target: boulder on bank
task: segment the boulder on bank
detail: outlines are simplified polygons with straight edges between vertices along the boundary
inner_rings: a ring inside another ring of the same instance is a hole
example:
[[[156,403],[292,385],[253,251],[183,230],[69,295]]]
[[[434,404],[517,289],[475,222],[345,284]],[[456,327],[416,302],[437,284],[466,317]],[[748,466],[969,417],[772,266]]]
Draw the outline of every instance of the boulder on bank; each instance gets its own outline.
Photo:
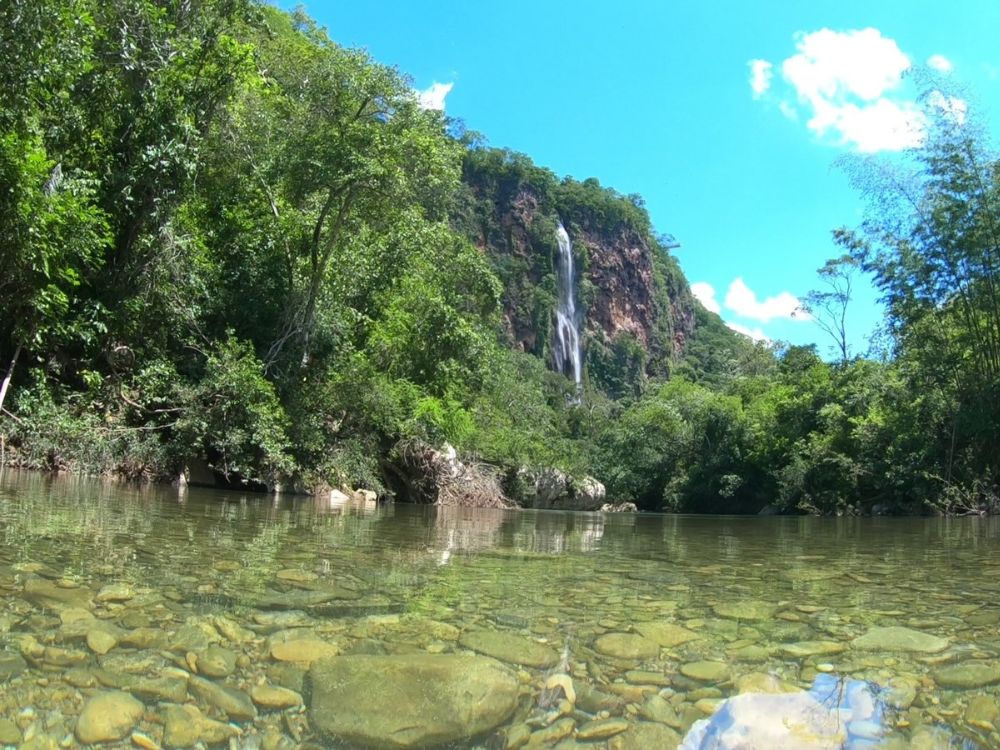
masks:
[[[519,506],[529,508],[586,511],[601,510],[605,503],[606,491],[604,485],[592,477],[587,476],[580,478],[573,477],[557,469],[520,467],[508,481],[508,490]]]
[[[349,655],[317,661],[310,670],[311,694],[309,717],[311,725],[327,735],[356,746],[370,748],[420,748],[447,744],[483,734],[497,727],[514,713],[518,699],[518,683],[516,675],[497,660],[488,657],[465,654],[414,654],[397,656]]]

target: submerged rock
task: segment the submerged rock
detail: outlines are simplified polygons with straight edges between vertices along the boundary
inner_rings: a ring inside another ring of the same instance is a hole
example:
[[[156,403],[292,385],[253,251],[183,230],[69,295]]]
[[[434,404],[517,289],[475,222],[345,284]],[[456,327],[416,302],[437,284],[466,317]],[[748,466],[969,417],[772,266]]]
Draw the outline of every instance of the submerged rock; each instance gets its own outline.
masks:
[[[743,600],[741,601],[723,602],[715,605],[712,610],[722,618],[752,621],[761,621],[771,619],[777,610],[777,606],[767,602],[756,600]]]
[[[23,593],[25,599],[57,611],[67,608],[82,609],[89,608],[92,602],[92,592],[85,587],[64,588],[49,580],[37,578],[32,578],[25,582]]]
[[[655,642],[640,635],[625,633],[609,633],[598,637],[594,644],[595,651],[613,658],[628,660],[642,660],[654,658],[659,655],[659,647]]]
[[[4,652],[0,651],[0,684],[19,675],[27,669],[27,664],[24,658],[20,654],[13,652]]]
[[[504,631],[474,630],[463,633],[459,639],[460,645],[502,661],[529,667],[547,669],[558,663],[560,657],[552,648],[516,634]]]
[[[900,626],[891,626],[887,627],[872,627],[864,634],[854,639],[851,643],[852,648],[861,650],[894,652],[899,651],[922,653],[936,653],[942,651],[948,647],[949,643],[947,639],[935,636],[916,630]]]
[[[207,703],[219,709],[231,719],[239,721],[251,720],[256,718],[257,713],[249,695],[242,691],[224,684],[216,683],[200,677],[192,677],[188,684],[191,692]]]
[[[222,743],[240,732],[237,728],[229,724],[208,718],[195,706],[190,704],[180,705],[166,704],[163,708],[165,715],[164,744],[170,748],[183,748],[190,747],[200,742],[210,745]]]
[[[104,691],[93,695],[84,705],[76,725],[76,737],[84,744],[115,741],[123,738],[129,734],[142,715],[144,708],[143,704],[126,693],[118,691]]]
[[[841,750],[874,746],[882,734],[883,711],[868,683],[856,680],[840,680],[830,675],[820,675],[810,690],[784,693],[744,693],[723,701],[711,718],[698,721],[689,730],[678,750],[774,750],[778,748],[794,748],[798,750]]]
[[[661,647],[672,648],[693,640],[700,639],[701,635],[681,626],[668,622],[644,622],[635,624],[635,630],[644,637],[654,642]]]
[[[972,689],[994,684],[1000,682],[1000,666],[993,663],[968,662],[942,667],[934,671],[932,675],[936,683],[943,687],[961,689]]]
[[[680,670],[683,675],[691,679],[703,682],[719,683],[729,678],[729,668],[725,663],[713,661],[699,661],[685,664],[681,666]]]
[[[309,708],[310,724],[325,734],[356,746],[378,748],[419,748],[454,742],[491,731],[512,715],[518,702],[518,682],[514,672],[490,657],[461,654],[436,655],[415,654],[403,656],[340,656],[316,662],[309,671],[312,693]]]

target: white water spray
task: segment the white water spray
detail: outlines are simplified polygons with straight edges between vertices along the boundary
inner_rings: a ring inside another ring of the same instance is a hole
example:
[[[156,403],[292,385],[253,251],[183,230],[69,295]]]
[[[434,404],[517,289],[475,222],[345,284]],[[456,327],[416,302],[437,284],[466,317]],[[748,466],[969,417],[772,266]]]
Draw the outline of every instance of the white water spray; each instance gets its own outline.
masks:
[[[559,251],[556,267],[556,278],[558,299],[556,313],[556,326],[554,343],[556,368],[563,374],[572,375],[578,391],[582,383],[582,368],[578,318],[574,298],[576,282],[574,268],[572,243],[561,221],[556,232]]]

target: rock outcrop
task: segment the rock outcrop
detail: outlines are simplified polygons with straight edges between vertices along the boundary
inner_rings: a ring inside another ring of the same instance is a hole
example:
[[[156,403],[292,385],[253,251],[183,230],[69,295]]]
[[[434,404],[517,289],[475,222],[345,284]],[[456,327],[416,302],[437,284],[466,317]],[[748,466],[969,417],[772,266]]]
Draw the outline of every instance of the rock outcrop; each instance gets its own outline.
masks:
[[[513,348],[544,357],[549,356],[554,298],[549,282],[556,250],[555,231],[560,218],[572,240],[582,278],[578,292],[584,309],[584,347],[612,349],[617,341],[628,341],[644,350],[646,368],[654,372],[667,359],[680,356],[695,325],[694,299],[675,262],[653,236],[645,209],[630,198],[601,187],[595,180],[559,182],[552,173],[534,166],[523,156],[498,152],[466,166],[464,178],[476,211],[456,222],[491,260],[504,285],[504,326]]]
[[[532,469],[522,466],[508,482],[508,492],[520,507],[540,509],[552,509],[582,511],[599,511],[605,503],[606,490],[603,484],[592,477],[576,478],[554,468]]]

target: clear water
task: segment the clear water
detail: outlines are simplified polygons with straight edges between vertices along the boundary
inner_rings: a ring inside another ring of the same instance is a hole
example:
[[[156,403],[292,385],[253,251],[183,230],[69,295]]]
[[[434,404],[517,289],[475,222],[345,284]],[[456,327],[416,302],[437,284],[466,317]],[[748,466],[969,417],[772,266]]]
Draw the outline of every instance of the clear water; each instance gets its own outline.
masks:
[[[75,721],[87,696],[127,672],[131,679],[176,676],[192,668],[185,647],[170,643],[180,627],[227,618],[255,636],[239,644],[223,637],[219,644],[239,657],[232,674],[218,680],[243,690],[263,683],[301,688],[301,676],[269,656],[265,639],[275,630],[273,599],[336,589],[338,596],[298,608],[299,625],[335,639],[342,653],[413,654],[465,651],[459,635],[472,630],[507,631],[566,653],[565,663],[545,669],[513,665],[523,687],[515,715],[494,731],[456,744],[461,747],[512,747],[531,731],[528,747],[642,747],[648,726],[659,723],[660,737],[681,737],[725,699],[768,674],[805,691],[823,675],[866,683],[888,702],[880,706],[872,742],[855,747],[998,747],[1000,677],[981,677],[1000,666],[1000,518],[899,519],[735,518],[485,510],[373,504],[330,508],[313,500],[118,484],[7,473],[0,480],[0,735],[13,724],[32,747],[76,746]],[[93,595],[115,583],[128,593],[82,606],[122,635],[140,628],[163,630],[166,641],[146,646],[121,643],[100,656],[66,625],[70,605],[37,594],[39,584]],[[237,747],[347,747],[312,731],[307,710],[296,707],[234,722],[243,734],[229,742]],[[684,627],[699,637],[632,660],[615,657],[600,646],[602,634],[632,632],[653,621]],[[947,647],[926,651],[859,648],[854,639],[879,626],[901,626],[947,640]],[[161,699],[144,696],[145,712],[135,729],[162,743]],[[541,692],[552,672],[564,672],[575,687],[576,701],[547,701]],[[585,742],[573,736],[596,718],[621,718],[614,735]],[[942,686],[940,677],[957,665],[974,667],[973,685]],[[588,712],[581,695],[592,687],[616,699]],[[722,663],[711,676],[690,676],[691,666],[707,661]],[[226,718],[193,693],[185,697],[209,716]],[[24,668],[3,670],[21,652]]]

